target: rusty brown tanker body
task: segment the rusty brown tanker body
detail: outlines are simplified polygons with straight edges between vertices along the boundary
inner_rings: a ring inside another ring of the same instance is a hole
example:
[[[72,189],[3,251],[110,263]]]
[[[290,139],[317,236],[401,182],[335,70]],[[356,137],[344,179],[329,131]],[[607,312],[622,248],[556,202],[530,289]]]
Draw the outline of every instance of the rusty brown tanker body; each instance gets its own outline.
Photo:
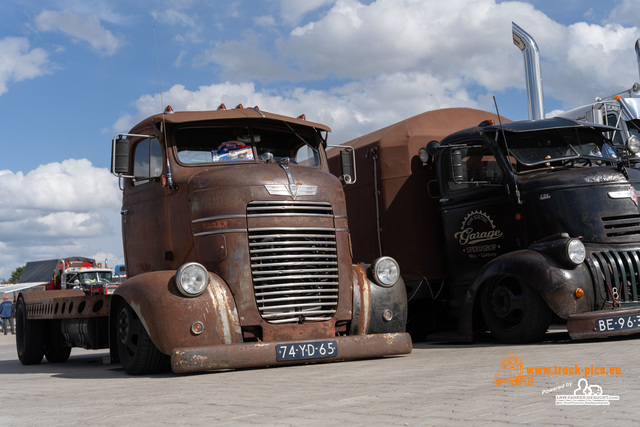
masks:
[[[123,191],[122,223],[127,279],[110,298],[94,299],[62,293],[24,292],[18,302],[18,352],[22,363],[37,363],[60,347],[110,348],[112,361],[120,361],[127,372],[134,374],[158,371],[170,365],[174,372],[198,371],[385,356],[411,352],[411,340],[404,331],[407,313],[406,292],[395,261],[386,256],[369,267],[352,265],[348,222],[342,183],[327,171],[325,149],[328,126],[242,107],[230,110],[173,113],[171,109],[142,121],[128,133],[114,137],[112,171],[120,178]],[[58,307],[65,306],[72,314],[61,313]]]

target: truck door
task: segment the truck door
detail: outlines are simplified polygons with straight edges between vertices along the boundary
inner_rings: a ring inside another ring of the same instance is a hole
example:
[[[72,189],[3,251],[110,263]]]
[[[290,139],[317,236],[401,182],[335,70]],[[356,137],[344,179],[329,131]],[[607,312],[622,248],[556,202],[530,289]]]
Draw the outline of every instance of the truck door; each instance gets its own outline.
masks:
[[[142,272],[166,269],[168,268],[163,252],[170,252],[171,244],[168,222],[168,210],[166,209],[167,189],[163,186],[160,178],[163,170],[163,155],[160,140],[152,138],[146,138],[134,143],[132,147],[133,174],[136,178],[126,180],[123,197],[122,220],[123,238],[128,277],[131,277]]]
[[[493,258],[519,248],[514,209],[515,203],[507,187],[506,161],[503,157],[497,158],[491,150],[479,141],[468,145],[446,148],[440,155],[440,181],[442,198],[439,207],[443,226],[448,272],[452,282],[466,285],[473,280],[480,268]]]

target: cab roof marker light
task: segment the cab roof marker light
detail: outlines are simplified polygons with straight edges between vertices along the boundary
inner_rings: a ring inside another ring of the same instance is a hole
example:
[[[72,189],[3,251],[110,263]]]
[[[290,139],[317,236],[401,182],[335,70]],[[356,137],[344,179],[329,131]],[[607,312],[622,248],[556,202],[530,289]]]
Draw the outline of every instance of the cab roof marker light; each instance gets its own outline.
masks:
[[[217,110],[226,110],[226,107],[224,103],[221,103],[217,108]]]
[[[174,112],[173,108],[169,105],[167,105],[164,111],[164,114],[173,114]]]

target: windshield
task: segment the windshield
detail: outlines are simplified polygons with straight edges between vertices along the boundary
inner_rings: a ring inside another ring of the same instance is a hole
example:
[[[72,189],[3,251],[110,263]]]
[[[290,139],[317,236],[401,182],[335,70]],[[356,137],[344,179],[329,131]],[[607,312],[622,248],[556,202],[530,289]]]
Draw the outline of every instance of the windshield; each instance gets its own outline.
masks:
[[[174,141],[179,161],[184,164],[217,163],[227,164],[241,161],[274,163],[286,158],[293,164],[298,164],[314,167],[320,166],[320,157],[318,153],[318,148],[321,142],[319,136],[310,128],[294,128],[283,123],[283,127],[227,126],[211,126],[187,127],[176,129],[174,136]]]
[[[630,134],[639,138],[640,138],[640,119],[634,119],[632,120],[627,120],[626,124]]]
[[[100,283],[109,283],[112,279],[112,272],[83,272],[78,274],[78,279],[82,285],[94,285]]]
[[[507,141],[510,154],[520,163],[526,166],[535,166],[560,161],[583,159],[590,161],[616,161],[617,157],[608,140],[600,132],[579,128],[566,128],[564,129],[547,129],[542,131],[528,132],[516,132],[507,134]]]

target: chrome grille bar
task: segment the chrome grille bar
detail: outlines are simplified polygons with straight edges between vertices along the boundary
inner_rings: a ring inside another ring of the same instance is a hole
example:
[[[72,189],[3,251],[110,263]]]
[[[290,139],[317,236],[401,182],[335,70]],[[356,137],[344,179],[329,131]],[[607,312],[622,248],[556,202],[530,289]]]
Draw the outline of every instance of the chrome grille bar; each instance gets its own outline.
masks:
[[[640,285],[640,256],[639,251],[603,251],[590,253],[589,261],[595,271],[594,276],[601,295],[605,302],[615,305],[626,303],[636,303],[640,302],[638,295],[638,288]]]
[[[254,284],[254,293],[258,309],[263,319],[275,324],[305,321],[324,321],[331,318],[336,312],[338,301],[338,268],[335,228],[311,227],[265,227],[263,228],[249,228],[248,233],[252,275]],[[261,201],[248,203],[246,219],[283,217],[282,223],[286,223],[286,216],[334,217],[330,203],[297,201]]]

